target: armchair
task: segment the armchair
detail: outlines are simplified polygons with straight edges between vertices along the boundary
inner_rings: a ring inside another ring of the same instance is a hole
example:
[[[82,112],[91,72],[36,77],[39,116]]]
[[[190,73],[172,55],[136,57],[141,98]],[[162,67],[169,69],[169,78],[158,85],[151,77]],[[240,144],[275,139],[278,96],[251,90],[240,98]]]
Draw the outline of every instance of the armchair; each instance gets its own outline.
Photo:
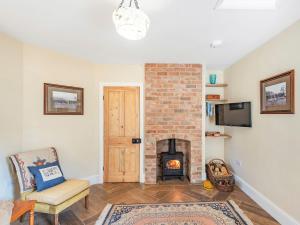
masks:
[[[35,183],[34,178],[29,171],[27,167],[32,166],[42,165],[45,163],[58,161],[57,150],[52,147],[50,148],[19,153],[9,156],[15,168],[18,179],[20,189],[21,199],[24,200],[36,200],[35,212],[45,213],[54,215],[54,225],[59,225],[58,217],[59,213],[73,204],[84,198],[85,198],[85,206],[88,210],[89,183],[88,181],[82,180],[71,179],[51,188],[38,192],[35,189]]]

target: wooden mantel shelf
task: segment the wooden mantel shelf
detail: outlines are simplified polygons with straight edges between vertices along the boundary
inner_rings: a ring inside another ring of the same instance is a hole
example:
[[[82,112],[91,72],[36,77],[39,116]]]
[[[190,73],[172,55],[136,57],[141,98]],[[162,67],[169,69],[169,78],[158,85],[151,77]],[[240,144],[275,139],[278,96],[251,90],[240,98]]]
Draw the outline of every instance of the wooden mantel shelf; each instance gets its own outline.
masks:
[[[216,84],[206,84],[206,87],[227,87],[228,85],[223,83],[220,83]]]

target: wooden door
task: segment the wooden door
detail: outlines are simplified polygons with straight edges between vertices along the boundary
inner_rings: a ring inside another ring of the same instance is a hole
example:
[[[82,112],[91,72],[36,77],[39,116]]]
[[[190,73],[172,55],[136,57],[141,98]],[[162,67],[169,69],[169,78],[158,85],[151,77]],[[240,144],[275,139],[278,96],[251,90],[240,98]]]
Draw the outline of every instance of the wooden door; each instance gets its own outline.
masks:
[[[139,120],[140,122],[139,108],[140,110],[139,101],[139,87],[104,87],[104,146],[105,150],[104,155],[105,160],[104,167],[104,178],[105,182],[139,182],[139,176],[140,148],[139,144],[132,144],[132,138],[139,138],[140,132],[140,127]]]

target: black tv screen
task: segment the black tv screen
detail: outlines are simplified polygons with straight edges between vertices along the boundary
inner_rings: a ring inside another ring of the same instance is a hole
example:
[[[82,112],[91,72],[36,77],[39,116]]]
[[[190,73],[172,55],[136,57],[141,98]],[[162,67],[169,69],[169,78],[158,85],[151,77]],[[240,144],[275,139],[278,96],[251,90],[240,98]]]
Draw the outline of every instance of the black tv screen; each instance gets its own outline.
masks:
[[[251,102],[238,102],[240,103],[219,104],[218,103],[215,107],[216,119],[216,125],[229,126],[248,127],[252,127],[251,112]]]

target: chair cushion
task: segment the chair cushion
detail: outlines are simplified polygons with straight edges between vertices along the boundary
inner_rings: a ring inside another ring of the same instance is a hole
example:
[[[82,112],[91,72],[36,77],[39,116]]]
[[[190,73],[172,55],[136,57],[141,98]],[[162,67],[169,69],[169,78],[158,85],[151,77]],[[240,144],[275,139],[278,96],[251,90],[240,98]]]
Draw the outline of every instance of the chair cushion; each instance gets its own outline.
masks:
[[[53,187],[40,192],[35,191],[31,193],[26,196],[26,200],[35,200],[40,203],[44,203],[52,205],[58,205],[71,198],[83,191],[89,188],[89,182],[84,180],[68,180],[64,182]]]
[[[49,188],[53,187],[64,182],[65,180],[62,171],[58,162],[58,161],[52,163],[48,163],[44,165],[38,166],[29,166],[28,168],[31,173],[34,177],[35,178],[36,188],[38,192],[42,191]]]

